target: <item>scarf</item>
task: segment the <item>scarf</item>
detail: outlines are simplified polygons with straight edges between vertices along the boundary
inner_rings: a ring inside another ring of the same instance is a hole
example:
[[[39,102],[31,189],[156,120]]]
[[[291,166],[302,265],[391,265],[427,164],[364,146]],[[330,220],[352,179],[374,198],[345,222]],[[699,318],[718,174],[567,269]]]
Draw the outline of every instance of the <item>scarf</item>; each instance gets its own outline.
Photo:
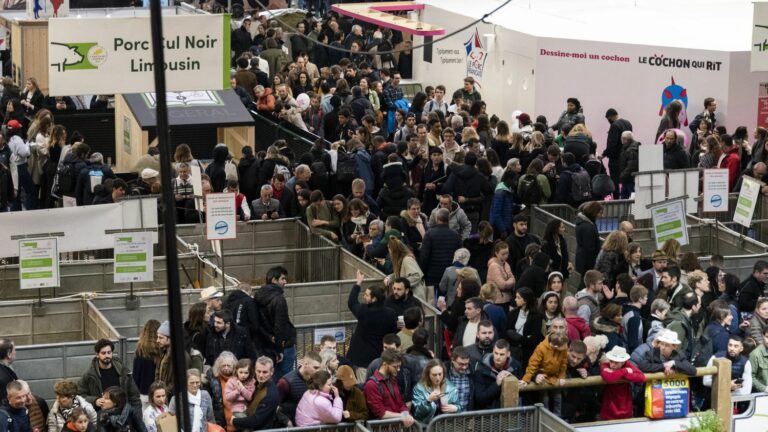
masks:
[[[188,392],[188,400],[193,409],[191,410],[192,420],[192,431],[198,432],[202,430],[202,426],[203,414],[201,406],[202,398],[202,391],[198,390],[196,396]]]
[[[60,414],[65,420],[69,418],[69,416],[73,409],[81,406],[80,403],[79,397],[75,396],[73,399],[72,407],[71,405],[69,408],[64,408],[59,405],[59,412]]]
[[[71,431],[78,431],[78,430],[75,424],[71,422],[67,422],[66,425],[66,429],[64,430]]]
[[[47,428],[46,422],[46,418],[44,416],[40,407],[35,399],[31,405],[27,406],[30,423],[30,427],[34,430],[36,429],[41,431]]]

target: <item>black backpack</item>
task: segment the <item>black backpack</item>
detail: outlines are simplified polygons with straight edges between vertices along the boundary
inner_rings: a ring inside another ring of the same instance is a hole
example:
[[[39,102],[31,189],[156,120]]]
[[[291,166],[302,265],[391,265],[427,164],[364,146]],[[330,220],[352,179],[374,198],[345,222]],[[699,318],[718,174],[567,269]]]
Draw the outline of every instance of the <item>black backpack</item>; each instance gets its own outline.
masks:
[[[696,367],[703,367],[707,366],[709,360],[713,355],[713,347],[711,339],[703,334],[693,341],[688,342],[693,344],[691,350],[691,355],[690,362]]]
[[[580,203],[591,200],[591,180],[589,174],[584,168],[577,172],[571,172],[571,197],[574,203]]]
[[[601,200],[608,195],[612,194],[615,190],[615,186],[613,181],[608,174],[597,174],[592,178],[591,185],[592,193],[595,198]]]
[[[520,198],[522,203],[528,205],[536,204],[537,205],[540,203],[543,196],[543,192],[539,183],[536,175],[526,174],[520,178],[518,187]]]
[[[337,153],[338,157],[337,159],[336,180],[340,182],[352,182],[357,176],[357,162],[353,154],[344,151],[340,149]]]
[[[51,192],[54,197],[61,198],[64,196],[74,196],[76,183],[79,173],[76,168],[77,161],[72,162],[64,162],[58,166],[54,179],[54,184]]]

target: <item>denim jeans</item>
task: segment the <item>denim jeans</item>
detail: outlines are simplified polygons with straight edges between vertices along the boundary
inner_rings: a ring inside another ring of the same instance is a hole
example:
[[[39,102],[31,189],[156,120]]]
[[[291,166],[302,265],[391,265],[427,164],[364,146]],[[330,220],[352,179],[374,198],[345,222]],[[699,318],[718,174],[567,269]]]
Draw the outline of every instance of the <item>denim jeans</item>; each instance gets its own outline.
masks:
[[[292,371],[295,367],[296,357],[297,356],[296,349],[296,345],[290,347],[286,347],[283,352],[283,360],[275,365],[274,379],[279,380],[283,376]]]
[[[629,199],[630,195],[635,191],[635,187],[634,183],[621,183],[620,199]]]

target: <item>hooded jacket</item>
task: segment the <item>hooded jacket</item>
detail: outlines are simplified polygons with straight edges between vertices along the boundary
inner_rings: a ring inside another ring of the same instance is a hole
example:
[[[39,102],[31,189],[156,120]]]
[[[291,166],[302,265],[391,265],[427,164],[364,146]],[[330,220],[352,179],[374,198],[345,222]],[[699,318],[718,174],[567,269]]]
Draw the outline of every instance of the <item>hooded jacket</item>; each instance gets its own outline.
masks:
[[[273,350],[277,354],[281,354],[285,348],[296,345],[296,330],[294,326],[291,322],[283,289],[279,286],[274,284],[266,284],[256,291],[253,298],[258,306],[260,315],[261,347]]]
[[[410,188],[407,187],[402,184],[390,186],[386,185],[384,186],[379,193],[377,203],[380,209],[380,219],[385,220],[390,216],[398,216],[403,209],[407,207],[408,200],[413,197],[413,193]]]
[[[500,398],[501,388],[496,382],[496,378],[499,372],[503,370],[507,370],[515,377],[521,376],[522,368],[520,364],[514,357],[510,356],[504,369],[497,370],[493,365],[493,354],[487,354],[478,365],[474,373],[475,407],[476,410],[493,409],[500,407]]]
[[[678,139],[678,141],[670,147],[664,144],[663,165],[664,170],[681,169],[690,168],[690,157],[682,147]]]
[[[632,417],[633,411],[632,385],[628,383],[622,383],[610,384],[622,379],[634,383],[643,383],[646,379],[644,374],[630,361],[626,361],[622,367],[616,370],[611,369],[609,363],[602,363],[600,366],[601,377],[610,385],[605,386],[603,394],[603,402],[601,407],[600,416],[602,420],[624,419]]]
[[[471,232],[471,223],[466,214],[456,201],[452,201],[448,225],[452,230],[456,232],[461,236],[461,240],[468,238]],[[439,208],[435,208],[430,215],[428,223],[428,228],[431,229],[436,225],[436,214]]]
[[[260,194],[260,184],[258,184],[259,176],[260,161],[254,157],[243,157],[239,162],[237,167],[240,191],[240,192],[244,194],[248,203],[249,203],[259,198]]]
[[[583,167],[587,161],[590,154],[592,154],[592,148],[593,144],[591,139],[587,135],[578,134],[576,135],[570,135],[566,137],[563,152],[566,153],[571,153],[575,156],[575,161]]]
[[[553,385],[560,379],[564,379],[567,366],[567,350],[555,350],[550,344],[548,338],[544,338],[542,342],[538,344],[529,360],[525,374],[521,380],[529,383],[534,379],[537,374],[544,374],[546,378],[546,382]]]
[[[591,335],[591,331],[589,325],[585,322],[583,318],[577,315],[566,315],[565,317],[567,324],[567,334],[570,341],[578,340],[582,340],[586,337]]]
[[[492,195],[494,191],[488,179],[475,168],[475,166],[464,164],[452,170],[447,182],[443,185],[442,192],[451,194],[456,199],[462,195],[467,200],[462,204],[466,212],[479,212],[482,207],[483,197]]]
[[[621,325],[607,320],[601,316],[596,319],[593,322],[592,328],[595,335],[604,335],[608,338],[608,342],[605,348],[606,352],[611,350],[615,346],[620,346],[626,348],[626,341],[623,329]]]
[[[229,151],[226,145],[216,145],[213,150],[213,161],[205,168],[205,174],[209,176],[211,180],[211,185],[214,192],[222,192],[226,186],[226,179],[225,164],[229,155]]]
[[[492,200],[489,220],[494,230],[502,234],[501,238],[513,231],[512,225],[514,206],[514,193],[505,183],[501,182],[497,184]]]
[[[91,362],[90,366],[79,380],[78,385],[78,395],[82,396],[86,401],[92,405],[95,403],[96,399],[101,398],[104,390],[102,387],[100,369],[98,364],[98,360],[95,356]],[[131,375],[131,371],[124,367],[121,361],[117,357],[112,357],[112,366],[115,370],[119,378],[120,386],[127,394],[127,398],[128,404],[133,405],[141,413],[141,408],[140,393]]]

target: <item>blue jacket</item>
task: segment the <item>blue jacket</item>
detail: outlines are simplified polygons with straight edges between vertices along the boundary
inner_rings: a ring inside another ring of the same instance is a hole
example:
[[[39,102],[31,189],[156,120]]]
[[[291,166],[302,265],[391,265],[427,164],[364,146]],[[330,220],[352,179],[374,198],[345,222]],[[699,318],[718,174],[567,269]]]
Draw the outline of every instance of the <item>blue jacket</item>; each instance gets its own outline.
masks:
[[[10,407],[7,400],[3,400],[0,406],[0,432],[26,432],[31,430],[29,417],[26,408],[20,409],[15,409]]]
[[[427,424],[437,415],[442,414],[437,411],[438,403],[428,400],[431,390],[425,387],[422,383],[418,383],[415,387],[413,393],[413,400],[412,409],[414,418],[422,424]],[[461,410],[458,398],[458,393],[456,388],[450,381],[446,380],[445,396],[440,400],[446,400],[451,405],[455,405]]]
[[[710,321],[706,328],[706,335],[712,340],[712,352],[716,352],[727,351],[728,343],[731,333],[728,328],[715,321]]]
[[[232,418],[233,425],[238,428],[246,428],[256,430],[269,429],[274,425],[276,412],[280,399],[277,388],[273,380],[270,380],[267,384],[267,393],[263,400],[260,402],[253,415],[242,418]]]
[[[497,185],[492,201],[489,219],[492,226],[497,232],[504,234],[508,234],[512,232],[512,218],[514,206],[514,193],[502,182]]]
[[[622,325],[624,328],[626,335],[627,351],[631,353],[639,346],[643,343],[643,321],[640,313],[640,309],[628,303],[623,306],[623,314]]]
[[[375,187],[375,178],[371,164],[371,156],[366,150],[360,149],[354,152],[354,156],[356,160],[359,178],[365,181],[366,189],[367,194],[373,195]]]

